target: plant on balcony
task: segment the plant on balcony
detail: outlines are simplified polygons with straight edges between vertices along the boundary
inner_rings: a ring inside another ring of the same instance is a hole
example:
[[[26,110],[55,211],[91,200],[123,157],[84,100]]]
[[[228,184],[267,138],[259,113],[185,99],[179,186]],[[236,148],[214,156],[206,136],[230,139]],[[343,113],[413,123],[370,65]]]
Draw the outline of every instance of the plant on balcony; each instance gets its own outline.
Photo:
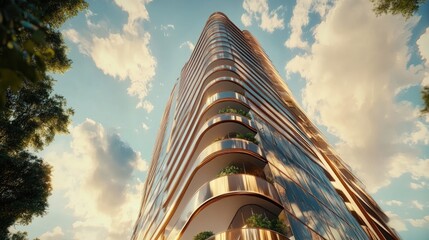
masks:
[[[205,240],[214,235],[215,234],[211,231],[204,231],[199,233],[193,237],[193,240]]]
[[[241,109],[239,109],[233,108],[229,106],[220,110],[219,111],[218,113],[220,114],[225,113],[233,113],[238,114],[245,117],[250,119],[251,117],[249,113],[250,112],[247,112]]]
[[[281,220],[277,218],[273,219],[269,219],[268,217],[264,216],[261,214],[254,214],[246,220],[247,227],[263,228],[272,230],[278,232],[282,234],[285,234],[287,229],[285,225]]]
[[[252,142],[255,144],[259,144],[260,143],[256,140],[255,135],[257,134],[250,132],[244,134],[238,133],[237,132],[236,138],[244,139]]]
[[[233,174],[238,174],[243,172],[242,169],[234,165],[229,165],[224,168],[218,173],[217,177],[225,176]]]

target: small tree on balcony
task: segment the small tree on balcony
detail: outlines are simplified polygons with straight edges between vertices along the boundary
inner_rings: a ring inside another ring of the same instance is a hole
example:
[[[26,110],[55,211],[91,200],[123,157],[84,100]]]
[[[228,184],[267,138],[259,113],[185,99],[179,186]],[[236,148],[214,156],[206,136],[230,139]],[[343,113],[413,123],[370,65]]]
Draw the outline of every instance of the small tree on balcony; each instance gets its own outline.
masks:
[[[254,214],[246,220],[247,227],[251,227],[269,229],[275,231],[282,234],[286,234],[286,229],[287,229],[285,225],[279,218],[269,219],[268,217],[264,216],[261,214]]]
[[[221,170],[217,176],[218,177],[225,176],[233,174],[238,174],[243,172],[242,169],[234,165],[230,165],[228,166],[227,166]]]
[[[237,133],[236,137],[238,138],[247,140],[252,142],[256,144],[260,144],[259,143],[256,139],[256,137],[255,139],[256,134],[251,132],[249,132],[244,134],[238,133]]]
[[[211,231],[204,231],[199,233],[193,237],[193,240],[205,240],[214,235],[215,234]]]
[[[219,111],[218,113],[222,114],[223,113],[233,113],[238,114],[245,117],[250,119],[251,117],[249,113],[250,112],[247,112],[241,109],[239,109],[233,108],[229,106],[220,110]]]

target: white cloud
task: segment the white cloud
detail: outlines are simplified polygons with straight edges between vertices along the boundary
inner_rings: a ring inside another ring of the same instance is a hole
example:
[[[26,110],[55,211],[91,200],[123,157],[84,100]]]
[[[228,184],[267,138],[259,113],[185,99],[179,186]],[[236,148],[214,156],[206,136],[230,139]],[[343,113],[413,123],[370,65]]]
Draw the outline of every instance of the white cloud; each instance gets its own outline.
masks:
[[[429,178],[429,159],[416,159],[411,156],[407,156],[399,154],[396,158],[394,158],[389,169],[388,174],[393,177],[398,177],[405,173],[411,173],[412,178],[416,180],[422,178]]]
[[[391,201],[387,201],[386,204],[386,205],[391,206],[401,206],[402,204],[402,202],[397,200],[389,200]]]
[[[135,169],[141,172],[146,172],[148,169],[148,165],[147,161],[144,160],[140,158],[138,159],[136,159],[138,160],[132,163],[134,164],[132,164]]]
[[[429,27],[427,27],[425,32],[421,35],[417,41],[417,42],[419,49],[420,54],[425,61],[427,66],[428,64],[429,66]]]
[[[146,100],[142,100],[144,101],[140,101],[136,107],[137,108],[141,108],[145,109],[149,114],[154,108],[154,107],[152,103]]]
[[[117,5],[124,11],[128,13],[128,20],[127,24],[123,26],[124,31],[131,34],[136,35],[138,34],[138,32],[139,24],[138,26],[139,21],[144,20],[149,20],[149,15],[145,5],[146,4],[152,1],[150,0],[114,0]]]
[[[412,205],[416,208],[420,210],[423,210],[424,207],[423,204],[422,204],[416,200],[413,200],[412,203]]]
[[[164,35],[166,37],[170,36],[170,32],[175,29],[175,26],[172,24],[170,24],[164,25],[162,23],[160,28]]]
[[[393,228],[397,231],[399,232],[406,231],[408,230],[404,221],[396,214],[392,212],[388,211],[385,211],[386,215],[390,218],[389,219],[388,225]]]
[[[92,120],[88,119],[79,125],[71,129],[72,141],[70,145],[71,150],[59,153],[54,151],[48,153],[43,158],[53,166],[53,190],[65,192],[64,196],[67,200],[65,204],[67,208],[71,209],[76,220],[73,224],[73,239],[106,239],[113,240],[126,239],[130,236],[141,198],[142,183],[135,175],[136,171],[147,171],[147,163],[141,158],[141,154],[131,149],[116,133],[107,130],[100,124]],[[71,239],[71,235],[64,238]]]
[[[376,191],[381,187],[388,185],[393,178],[410,171],[414,177],[429,177],[427,173],[417,167],[422,167],[427,170],[428,161],[420,159],[414,146],[404,145],[404,133],[415,127],[418,120],[415,109],[407,102],[396,102],[395,97],[400,90],[420,83],[422,76],[416,72],[414,66],[408,67],[410,49],[407,45],[411,35],[411,29],[416,25],[418,18],[414,17],[405,22],[401,16],[390,16],[376,17],[372,10],[371,2],[364,0],[341,0],[335,4],[314,31],[315,42],[308,53],[294,58],[286,66],[287,73],[298,73],[307,81],[302,93],[304,105],[311,118],[318,123],[327,127],[328,132],[339,138],[336,148],[343,158],[364,182],[370,192]]]
[[[429,215],[426,216],[421,219],[407,219],[407,220],[412,226],[422,228],[428,226],[429,226]]]
[[[79,46],[79,50],[84,54],[90,56],[98,68],[105,74],[121,80],[130,80],[130,85],[128,89],[128,95],[135,96],[139,99],[138,107],[142,107],[149,112],[154,108],[145,99],[152,86],[151,82],[155,74],[156,60],[152,55],[149,46],[151,36],[148,32],[144,32],[140,24],[140,20],[148,20],[149,16],[144,4],[151,1],[145,0],[141,1],[137,0],[128,1],[120,0],[115,0],[116,4],[129,14],[128,21],[123,27],[123,32],[119,33],[110,33],[103,37],[98,37],[95,33],[91,32],[89,37],[85,37],[80,34],[74,29],[68,29],[63,32],[65,37]],[[89,29],[92,26],[88,25]]]
[[[195,47],[193,43],[189,41],[185,41],[187,42],[183,42],[180,46],[179,48],[187,47],[188,48],[189,48],[192,52]]]
[[[423,33],[417,41],[418,48],[421,56],[425,61],[425,70],[423,74],[425,76],[422,82],[423,87],[424,86],[429,85],[429,26],[424,33]]]
[[[242,5],[245,11],[245,12],[241,17],[241,21],[246,27],[252,25],[252,19],[256,19],[254,20],[259,23],[260,28],[263,30],[271,33],[277,29],[284,29],[284,22],[283,18],[279,14],[283,7],[281,6],[274,10],[270,11],[267,0],[244,0]]]
[[[243,23],[245,27],[248,27],[252,25],[252,18],[249,14],[243,13],[245,14],[242,14],[241,18],[241,22]]]
[[[142,123],[142,128],[147,131],[148,129],[149,131],[149,126],[145,123]]]
[[[410,184],[410,188],[413,189],[422,189],[425,185],[426,187],[426,183],[424,182],[417,183],[411,182]]]
[[[289,48],[297,48],[304,49],[308,50],[308,42],[303,40],[302,39],[303,27],[307,26],[309,22],[309,13],[317,13],[320,17],[324,17],[328,11],[332,2],[331,0],[315,0],[317,1],[309,0],[297,0],[294,8],[292,17],[289,24],[291,29],[291,33],[289,39],[285,42],[285,46]]]
[[[51,231],[49,231],[43,234],[38,238],[41,240],[58,240],[63,239],[64,235],[64,234],[61,227],[57,226]]]
[[[419,121],[415,123],[415,128],[416,130],[410,133],[404,140],[405,143],[414,144],[423,143],[421,144],[429,145],[429,132],[428,125]]]
[[[64,30],[62,33],[65,38],[78,45],[79,51],[83,54],[90,56],[90,50],[91,44],[90,40],[88,40],[84,38],[74,29],[66,29],[68,30]]]

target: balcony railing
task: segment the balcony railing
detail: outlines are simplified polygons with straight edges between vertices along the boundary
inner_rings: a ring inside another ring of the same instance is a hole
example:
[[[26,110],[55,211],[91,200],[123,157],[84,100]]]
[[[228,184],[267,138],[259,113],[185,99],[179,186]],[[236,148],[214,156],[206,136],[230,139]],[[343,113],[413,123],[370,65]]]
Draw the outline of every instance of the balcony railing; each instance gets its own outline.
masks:
[[[229,133],[223,137],[218,137],[220,138],[215,139],[215,141],[218,141],[226,139],[235,139],[233,138],[243,139],[251,142],[257,145],[259,144],[259,142],[256,138],[256,133],[251,132],[243,133],[231,132]]]

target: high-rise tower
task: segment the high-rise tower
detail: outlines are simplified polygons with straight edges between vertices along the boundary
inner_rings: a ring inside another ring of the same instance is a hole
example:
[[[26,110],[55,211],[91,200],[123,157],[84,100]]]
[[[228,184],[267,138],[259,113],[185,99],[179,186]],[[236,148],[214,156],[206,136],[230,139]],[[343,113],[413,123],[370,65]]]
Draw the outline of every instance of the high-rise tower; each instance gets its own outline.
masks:
[[[163,239],[192,239],[196,236],[214,235],[207,239],[275,240],[297,239],[400,239],[393,230],[386,225],[388,219],[342,160],[338,157],[299,107],[285,84],[258,43],[248,31],[240,31],[223,13],[214,13],[208,20],[189,60],[183,68],[181,75],[173,90],[164,115],[144,189],[141,210],[136,223],[132,239],[136,240]]]

